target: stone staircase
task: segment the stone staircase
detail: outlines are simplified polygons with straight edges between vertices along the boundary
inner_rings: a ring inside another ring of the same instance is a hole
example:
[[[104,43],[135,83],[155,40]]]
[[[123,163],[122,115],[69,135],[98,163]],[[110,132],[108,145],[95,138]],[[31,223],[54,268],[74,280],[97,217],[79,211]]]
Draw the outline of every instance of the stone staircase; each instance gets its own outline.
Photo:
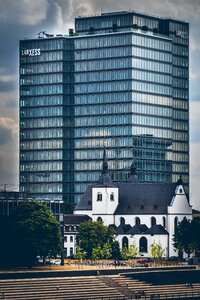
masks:
[[[112,280],[114,280],[118,285],[122,286],[126,286],[129,291],[132,292],[132,298],[135,299],[176,299],[193,298],[200,299],[200,283],[195,283],[191,285],[181,284],[177,284],[155,285],[134,279],[122,275],[120,276],[112,276]]]
[[[29,300],[35,299],[40,300],[44,299],[48,300],[57,299],[64,299],[68,300],[83,299],[125,299],[122,293],[121,293],[113,287],[108,286],[97,277],[75,277],[53,278],[24,279],[12,279],[0,280],[0,299],[16,299],[20,300],[24,299]]]
[[[122,274],[120,275],[106,276],[102,275],[98,276],[78,277],[45,278],[23,279],[10,279],[0,280],[0,299],[29,300],[35,299],[40,300],[46,299],[47,300],[59,299],[74,300],[89,299],[101,300],[105,299],[109,300],[136,299],[180,299],[193,298],[200,299],[200,283],[194,283],[192,286],[183,284],[156,285],[128,277]]]

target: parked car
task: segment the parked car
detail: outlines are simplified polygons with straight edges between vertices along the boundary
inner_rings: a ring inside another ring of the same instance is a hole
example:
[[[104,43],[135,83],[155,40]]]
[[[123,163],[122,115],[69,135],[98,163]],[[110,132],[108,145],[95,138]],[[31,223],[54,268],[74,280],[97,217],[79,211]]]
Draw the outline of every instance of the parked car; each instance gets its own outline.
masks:
[[[138,263],[144,264],[147,263],[151,261],[149,258],[141,258],[137,260],[137,264]]]
[[[61,264],[61,260],[59,259],[57,259],[53,261],[53,264],[56,265],[60,265]]]

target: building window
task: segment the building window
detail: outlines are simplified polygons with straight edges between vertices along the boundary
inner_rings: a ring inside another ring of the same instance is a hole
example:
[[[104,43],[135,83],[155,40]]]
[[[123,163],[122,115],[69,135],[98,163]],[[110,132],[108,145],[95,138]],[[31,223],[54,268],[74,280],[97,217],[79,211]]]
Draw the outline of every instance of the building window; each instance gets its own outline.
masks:
[[[73,249],[74,248],[70,247],[70,255],[73,255]]]
[[[102,201],[102,195],[103,194],[99,193],[97,195],[97,201]]]
[[[64,257],[67,257],[67,248],[64,248]]]
[[[114,201],[114,193],[111,193],[110,196],[110,201]]]
[[[163,227],[166,228],[166,219],[167,218],[163,217]]]
[[[178,217],[175,217],[174,222],[174,233],[176,233],[178,224]]]
[[[70,242],[73,242],[73,236],[70,236]]]
[[[151,226],[157,225],[156,224],[156,219],[157,218],[153,217],[151,219]]]
[[[122,216],[120,219],[120,225],[125,225],[125,220]]]
[[[123,237],[122,242],[122,248],[128,248],[129,244],[128,242],[128,238],[127,237]]]
[[[142,252],[147,252],[147,239],[145,237],[141,237],[139,243],[139,251]]]
[[[135,219],[135,225],[140,225],[140,219],[141,218],[137,217]]]
[[[100,217],[98,217],[97,220],[99,222],[103,222],[102,218]]]
[[[67,236],[64,236],[64,242],[67,242]]]

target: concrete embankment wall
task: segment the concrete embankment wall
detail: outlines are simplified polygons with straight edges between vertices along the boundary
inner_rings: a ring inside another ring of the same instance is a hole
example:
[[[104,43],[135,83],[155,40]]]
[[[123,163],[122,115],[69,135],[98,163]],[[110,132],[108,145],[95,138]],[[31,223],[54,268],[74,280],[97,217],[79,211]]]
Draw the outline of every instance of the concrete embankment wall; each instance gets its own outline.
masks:
[[[154,270],[146,272],[142,272],[123,274],[127,277],[129,277],[150,283],[158,285],[159,284],[171,284],[200,283],[200,269],[182,269],[168,270],[164,269],[166,270]]]
[[[172,280],[176,283],[179,277],[184,283],[188,281],[189,283],[189,278],[193,278],[196,279],[199,275],[199,281],[195,281],[200,283],[200,270],[196,270],[199,272],[196,272],[195,268],[191,266],[192,267],[170,267],[166,269],[164,268],[137,268],[131,269],[127,268],[127,269],[123,268],[123,269],[118,268],[114,269],[107,269],[85,270],[59,271],[48,270],[42,271],[31,270],[27,270],[20,271],[22,270],[10,271],[6,270],[4,271],[0,271],[0,279],[14,279],[37,278],[42,278],[63,277],[89,276],[95,276],[99,274],[106,275],[114,275],[121,274],[145,281],[154,283],[162,281],[163,282]]]

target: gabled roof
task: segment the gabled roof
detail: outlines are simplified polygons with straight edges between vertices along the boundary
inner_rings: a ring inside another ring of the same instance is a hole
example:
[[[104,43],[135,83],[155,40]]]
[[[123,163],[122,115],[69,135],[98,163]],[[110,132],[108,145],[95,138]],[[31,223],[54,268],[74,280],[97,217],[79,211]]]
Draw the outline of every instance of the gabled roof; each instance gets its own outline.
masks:
[[[145,233],[148,229],[148,227],[144,224],[138,224],[140,225],[135,225],[130,229],[128,233],[132,235],[137,234],[141,234]]]
[[[75,210],[92,210],[92,187],[94,187],[94,185],[89,185],[86,190],[84,194],[82,196],[78,204],[76,205]]]
[[[147,230],[145,234],[168,234],[168,233],[162,225],[153,225],[152,227]]]
[[[108,227],[114,231],[115,232],[116,232],[117,226],[114,224],[109,224]]]
[[[170,204],[173,196],[174,196],[177,183],[142,183],[138,182],[136,183],[118,183],[119,191],[119,204],[115,212],[115,215],[130,215],[134,214],[138,215],[143,214],[167,214],[167,208]],[[80,202],[76,206],[75,210],[92,210],[92,188],[97,186],[91,184],[81,198]]]
[[[67,214],[65,215],[64,216],[64,223],[65,225],[70,224],[68,225],[72,224],[70,225],[74,224],[74,225],[76,224],[77,225],[81,223],[82,222],[87,221],[92,219],[87,215],[81,215],[71,214]]]
[[[131,228],[132,227],[128,224],[124,224],[126,225],[119,225],[116,229],[116,234],[125,234],[129,232]]]
[[[115,212],[116,215],[149,214],[167,214],[167,207],[169,206],[173,196],[174,196],[175,190],[177,183],[122,183],[118,185],[119,187],[119,200],[120,198],[119,204]]]

